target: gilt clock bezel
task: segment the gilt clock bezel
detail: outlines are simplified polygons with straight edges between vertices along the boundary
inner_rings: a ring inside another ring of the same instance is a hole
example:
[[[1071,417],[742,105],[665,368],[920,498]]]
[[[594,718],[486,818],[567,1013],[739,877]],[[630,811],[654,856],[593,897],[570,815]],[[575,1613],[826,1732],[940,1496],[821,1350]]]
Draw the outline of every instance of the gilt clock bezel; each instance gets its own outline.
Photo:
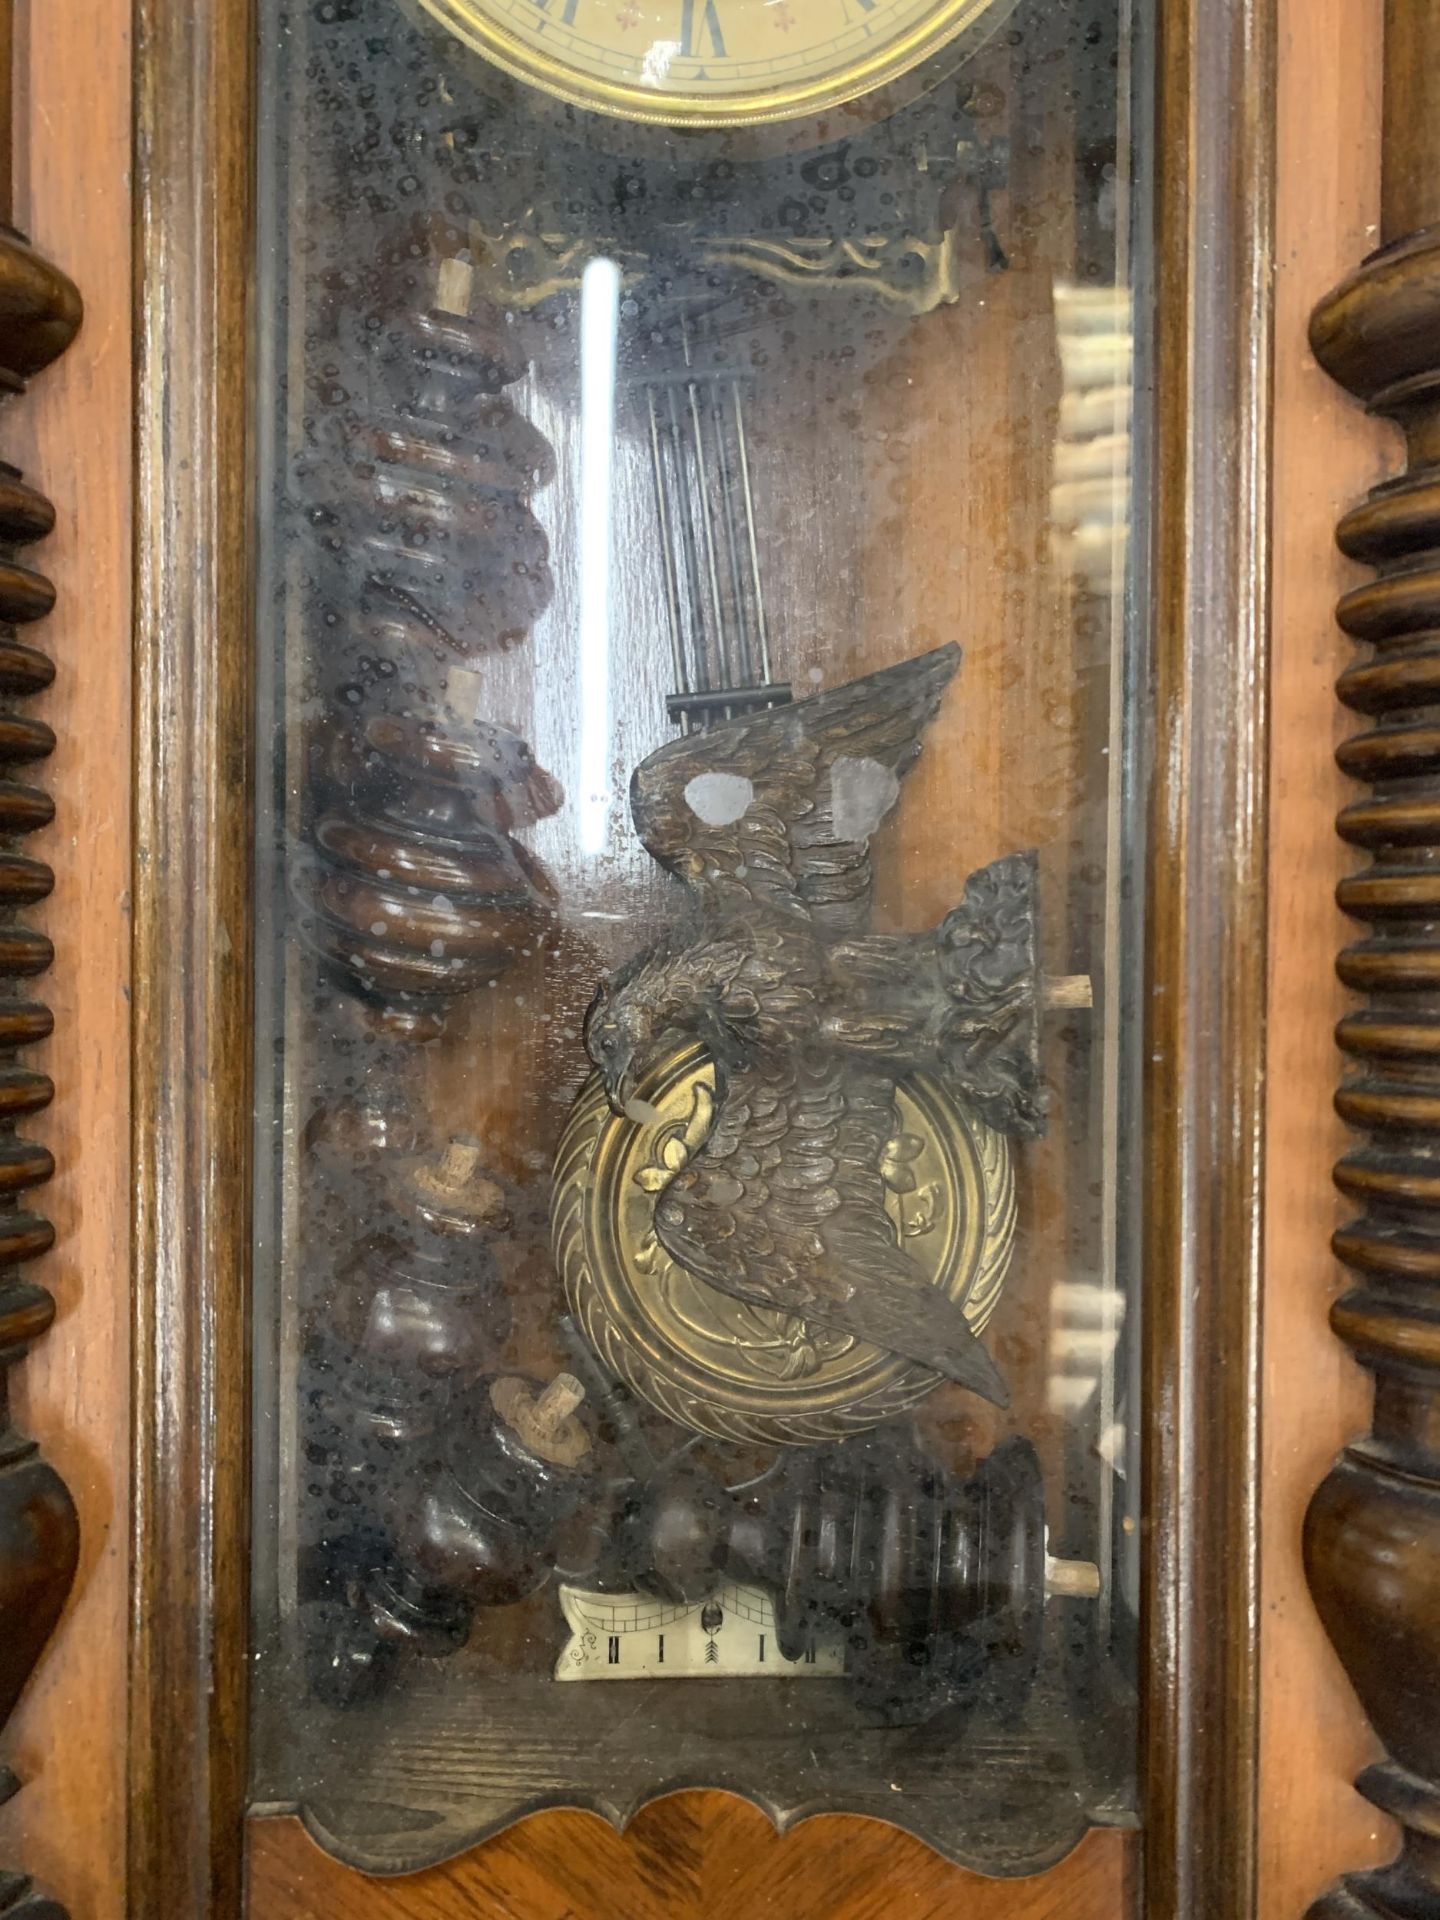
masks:
[[[1018,0],[938,0],[922,20],[866,58],[856,59],[822,77],[750,89],[726,97],[678,90],[670,92],[600,79],[564,59],[546,54],[484,13],[485,0],[417,0],[425,12],[462,43],[511,76],[571,106],[637,124],[674,129],[717,129],[767,125],[804,119],[870,95],[921,68],[941,54],[971,51],[1009,16]]]

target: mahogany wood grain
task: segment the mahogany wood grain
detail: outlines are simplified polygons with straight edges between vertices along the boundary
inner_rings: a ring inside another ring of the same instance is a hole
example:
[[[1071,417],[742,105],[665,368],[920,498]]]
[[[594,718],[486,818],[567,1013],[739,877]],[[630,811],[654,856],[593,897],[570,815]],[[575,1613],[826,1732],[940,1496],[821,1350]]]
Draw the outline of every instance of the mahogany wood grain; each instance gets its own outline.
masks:
[[[1348,653],[1330,618],[1334,600],[1362,576],[1334,547],[1329,529],[1344,506],[1382,476],[1391,449],[1382,429],[1350,406],[1316,365],[1305,335],[1314,290],[1332,283],[1374,243],[1379,199],[1381,20],[1373,0],[1280,0],[1273,491],[1275,500],[1272,623],[1269,958],[1267,997],[1259,1912],[1292,1917],[1340,1870],[1380,1856],[1391,1844],[1386,1824],[1348,1786],[1375,1746],[1308,1597],[1301,1556],[1301,1522],[1311,1488],[1366,1412],[1365,1377],[1328,1333],[1319,1304],[1340,1275],[1316,1256],[1316,1221],[1341,1218],[1329,1177],[1345,1136],[1331,1103],[1335,1064],[1333,1028],[1347,1000],[1316,959],[1343,944],[1347,927],[1330,891],[1350,862],[1333,834],[1333,815],[1354,791],[1324,754],[1345,732],[1332,684]]]
[[[248,1824],[247,1920],[541,1920],[956,1920],[1116,1920],[1135,1911],[1137,1848],[1132,1833],[1094,1829],[1064,1861],[1043,1875],[1021,1880],[990,1879],[951,1865],[911,1836],[880,1822],[849,1816],[819,1816],[780,1836],[765,1815],[743,1799],[715,1792],[678,1794],[643,1808],[622,1836],[595,1815],[563,1810],[535,1814],[482,1847],[422,1873],[385,1880],[366,1879],[323,1853],[295,1818],[254,1818]]]
[[[54,796],[56,823],[30,839],[25,850],[56,869],[54,894],[25,917],[53,942],[58,963],[40,990],[54,1012],[54,1036],[25,1057],[58,1085],[58,1104],[25,1128],[51,1150],[59,1170],[46,1198],[58,1245],[37,1274],[56,1297],[57,1323],[14,1379],[14,1414],[70,1484],[80,1515],[80,1559],[66,1614],[6,1734],[6,1754],[25,1785],[0,1818],[0,1856],[63,1895],[74,1920],[110,1920],[121,1912],[115,1865],[123,1856],[125,1488],[128,1448],[126,1103],[128,816],[126,797],[128,682],[129,197],[128,4],[99,0],[84,10],[19,6],[14,23],[14,217],[43,255],[66,263],[87,288],[87,321],[74,348],[4,412],[4,457],[53,500],[57,522],[35,559],[56,588],[56,608],[30,637],[56,661],[54,685],[26,709],[53,728],[59,745],[37,776]],[[16,1913],[48,1914],[59,1909],[19,1904]]]
[[[1386,237],[1397,237],[1440,222],[1440,66],[1434,57],[1433,10],[1423,3],[1385,8],[1384,111],[1386,137],[1382,168],[1383,223]]]

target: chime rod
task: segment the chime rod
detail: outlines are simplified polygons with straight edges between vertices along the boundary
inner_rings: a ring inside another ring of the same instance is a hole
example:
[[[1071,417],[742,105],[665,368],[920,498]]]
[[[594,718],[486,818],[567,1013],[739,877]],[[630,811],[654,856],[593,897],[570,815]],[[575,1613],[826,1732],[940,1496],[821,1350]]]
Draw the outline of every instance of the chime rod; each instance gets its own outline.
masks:
[[[676,390],[670,386],[668,394],[671,436],[679,511],[677,516],[688,598],[694,635],[695,672],[693,686],[697,690],[710,688],[714,683],[705,631],[703,577],[694,524],[695,513]]]
[[[709,485],[707,477],[696,383],[692,380],[686,388],[691,419],[700,507],[700,518],[714,623],[717,660],[722,684],[732,684],[734,680],[733,667],[726,641],[725,623],[718,576]]]
[[[653,389],[647,389],[647,404],[653,477],[662,536],[662,550],[673,667],[678,688],[685,693],[693,691],[686,663],[673,542],[673,527],[665,481],[659,427]],[[682,731],[689,732],[688,717],[682,724]]]
[[[741,389],[738,380],[733,388],[739,472],[744,504],[744,519],[747,536],[760,656],[760,678],[767,684],[773,680],[758,549],[752,487]]]
[[[769,707],[789,698],[789,688],[774,686],[741,376],[731,368],[696,366],[688,323],[680,317],[683,365],[645,378],[650,454],[664,569],[664,589],[676,686],[666,705],[685,733],[756,706]]]
[[[724,529],[727,568],[735,620],[734,640],[739,654],[737,680],[743,685],[754,679],[753,651],[751,646],[747,603],[742,573],[740,537],[736,517],[735,485],[725,435],[725,414],[721,383],[718,378],[711,383],[708,409],[715,449]]]
[[[691,422],[696,477],[700,506],[700,520],[707,566],[714,623],[715,660],[720,686],[734,685],[735,678],[730,657],[716,561],[713,520],[698,397],[698,388],[693,373],[689,326],[683,313],[680,317],[681,344],[685,367],[691,376],[685,383]],[[716,684],[712,674],[710,684]]]

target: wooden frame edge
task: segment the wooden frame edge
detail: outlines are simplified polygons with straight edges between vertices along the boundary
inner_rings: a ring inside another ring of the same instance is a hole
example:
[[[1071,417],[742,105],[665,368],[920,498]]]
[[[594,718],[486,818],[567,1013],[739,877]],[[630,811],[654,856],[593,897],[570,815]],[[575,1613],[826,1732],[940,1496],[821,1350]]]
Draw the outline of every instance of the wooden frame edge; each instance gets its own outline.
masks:
[[[1155,370],[1160,405],[1153,605],[1156,656],[1147,977],[1152,995],[1146,1045],[1145,1486],[1147,1549],[1144,1697],[1145,1911],[1149,1920],[1241,1919],[1256,1907],[1259,1643],[1259,1378],[1266,883],[1271,268],[1274,196],[1276,11],[1273,0],[1177,0],[1161,9]]]
[[[247,1731],[249,1138],[250,1130],[250,678],[247,303],[251,272],[252,21],[247,0],[136,0],[136,609],[133,1121],[136,1175],[134,1510],[131,1665],[130,1911],[195,1919],[239,1912]]]

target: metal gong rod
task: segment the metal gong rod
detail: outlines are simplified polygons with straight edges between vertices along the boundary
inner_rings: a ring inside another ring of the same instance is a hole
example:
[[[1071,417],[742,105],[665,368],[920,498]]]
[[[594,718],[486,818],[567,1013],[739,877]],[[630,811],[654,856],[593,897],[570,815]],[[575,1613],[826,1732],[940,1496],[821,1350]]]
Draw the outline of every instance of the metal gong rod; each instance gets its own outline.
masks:
[[[737,380],[732,385],[738,464],[743,503],[743,519],[747,540],[759,646],[761,679],[766,685],[773,681],[755,522],[754,506],[741,386]]]
[[[748,684],[755,677],[749,616],[742,578],[741,536],[737,521],[737,489],[725,433],[726,419],[721,381],[710,384],[708,413],[715,453],[728,579],[735,617],[732,638],[734,643],[733,680]]]
[[[696,367],[686,330],[683,367],[645,379],[645,421],[660,538],[665,605],[676,690],[668,697],[668,710],[683,732],[788,699],[790,690],[773,684],[742,376],[731,370]]]
[[[687,395],[699,507],[698,517],[704,552],[712,613],[715,650],[714,666],[718,668],[718,684],[724,688],[734,683],[727,641],[727,624],[722,604],[715,546],[714,511],[712,507],[696,380],[692,379],[687,382]],[[716,677],[712,670],[710,685],[716,685]]]
[[[672,518],[680,534],[679,547],[686,590],[684,604],[689,614],[693,643],[694,672],[691,690],[708,689],[715,684],[706,633],[704,579],[700,548],[702,536],[697,523],[697,511],[690,479],[680,405],[675,385],[669,383],[667,393],[672,460],[661,474],[661,485],[668,485],[667,474],[674,474],[675,503]]]
[[[646,391],[652,469],[661,534],[662,561],[666,590],[667,613],[671,640],[672,666],[677,688],[683,691],[693,691],[685,654],[674,546],[673,516],[666,486],[654,390],[652,386]],[[682,719],[682,731],[691,731],[687,714]]]

